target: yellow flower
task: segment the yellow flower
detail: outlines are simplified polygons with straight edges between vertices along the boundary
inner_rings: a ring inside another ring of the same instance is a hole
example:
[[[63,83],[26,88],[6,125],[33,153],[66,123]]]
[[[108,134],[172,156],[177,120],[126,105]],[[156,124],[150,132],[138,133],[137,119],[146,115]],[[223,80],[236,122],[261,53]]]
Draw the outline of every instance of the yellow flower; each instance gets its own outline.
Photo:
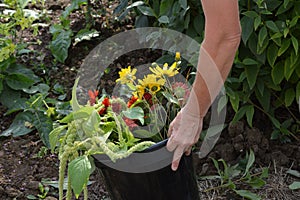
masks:
[[[136,88],[136,92],[133,93],[134,96],[139,96],[137,97],[141,100],[142,99],[145,92],[145,87],[140,85],[137,85]]]
[[[139,83],[141,87],[148,88],[150,93],[154,94],[160,90],[161,86],[163,86],[165,84],[165,80],[153,74],[148,74],[150,75],[145,76],[143,80],[139,80]]]
[[[162,69],[159,65],[158,65],[155,63],[153,63],[153,66],[157,66],[154,68],[151,67],[149,68],[151,72],[152,72],[156,75],[161,77],[162,76],[167,75],[169,77],[175,76],[177,73],[178,75],[177,62],[175,62],[169,67],[167,63],[164,64]]]
[[[128,66],[128,68],[123,69],[119,72],[119,76],[120,78],[115,81],[117,82],[121,82],[121,84],[130,83],[131,83],[136,79],[135,75],[137,71],[137,69],[135,69],[131,70],[131,66]]]
[[[176,52],[175,57],[175,61],[180,61],[181,57],[180,59],[181,55],[180,57],[180,52]]]

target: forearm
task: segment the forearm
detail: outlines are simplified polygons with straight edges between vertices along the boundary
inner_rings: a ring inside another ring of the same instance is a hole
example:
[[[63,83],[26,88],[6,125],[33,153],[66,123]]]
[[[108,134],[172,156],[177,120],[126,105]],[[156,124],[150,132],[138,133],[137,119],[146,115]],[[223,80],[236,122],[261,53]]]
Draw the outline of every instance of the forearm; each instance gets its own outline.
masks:
[[[223,85],[231,69],[235,54],[239,44],[240,40],[241,31],[239,19],[238,2],[237,0],[202,0],[202,3],[206,21],[205,28],[205,37],[200,50],[196,76],[193,86],[192,92],[185,108],[190,113],[197,116],[204,116]]]

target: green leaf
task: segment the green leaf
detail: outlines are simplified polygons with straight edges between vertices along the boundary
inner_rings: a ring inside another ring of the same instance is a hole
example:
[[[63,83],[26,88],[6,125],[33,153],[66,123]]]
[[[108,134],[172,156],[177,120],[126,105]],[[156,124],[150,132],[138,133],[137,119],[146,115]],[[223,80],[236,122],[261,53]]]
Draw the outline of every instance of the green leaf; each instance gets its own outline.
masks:
[[[94,107],[90,106],[84,106],[86,107],[82,107],[78,110],[74,111],[59,121],[61,123],[68,123],[74,120],[78,119],[82,119],[86,118],[87,119],[92,113],[95,109]]]
[[[170,11],[172,7],[174,0],[162,0],[160,3],[160,9],[159,16],[167,15]]]
[[[277,58],[278,53],[278,49],[277,44],[276,46],[273,42],[271,45],[270,44],[267,50],[267,58],[268,62],[272,68],[273,67],[274,67],[275,62]]]
[[[276,64],[272,69],[271,73],[272,79],[275,84],[280,84],[284,78],[284,67],[282,63],[283,62],[278,62],[280,63],[276,63]]]
[[[294,63],[293,65],[291,61],[291,56],[290,58],[285,59],[284,68],[284,75],[287,81],[288,80],[289,80],[295,69],[294,67],[295,67]],[[292,54],[290,55],[292,56]]]
[[[15,117],[12,123],[9,128],[1,133],[0,136],[12,136],[16,137],[28,134],[34,130],[32,122],[33,117],[32,113],[28,112],[21,112]]]
[[[85,155],[83,156],[81,156],[71,161],[68,166],[68,175],[70,178],[71,182],[71,186],[77,199],[85,186],[87,186],[88,181],[91,173],[92,167],[92,166],[87,156]]]
[[[71,37],[73,34],[74,33],[70,30],[61,30],[61,31],[55,38],[55,39],[50,42],[50,49],[55,59],[62,63],[64,63],[66,59],[68,56],[68,50],[71,44]]]
[[[250,106],[249,106],[247,111],[246,112],[246,118],[248,123],[250,127],[252,127],[252,123],[254,114],[254,106],[252,105]]]
[[[87,4],[87,0],[72,0],[71,3],[71,5],[67,7],[63,13],[62,12],[62,17],[65,18],[73,11],[77,9],[79,9],[80,6],[84,4]]]
[[[267,32],[268,34],[266,27],[262,27],[259,32],[258,35],[258,43],[260,47],[262,47],[265,39],[267,38]]]
[[[99,31],[92,29],[94,30],[85,29],[83,29],[79,31],[76,35],[74,40],[75,40],[74,44],[73,44],[74,46],[80,42],[86,40],[91,40],[93,38],[98,37],[100,32],[97,32]]]
[[[300,182],[296,181],[294,182],[293,183],[289,185],[289,189],[294,190],[300,189]]]
[[[267,27],[271,30],[276,33],[279,32],[280,32],[276,24],[272,21],[267,21],[265,22]]]
[[[122,112],[127,118],[132,119],[138,119],[143,125],[144,123],[144,112],[142,108],[140,107],[134,107],[132,108],[125,110],[127,111],[122,111]]]
[[[300,172],[296,170],[289,169],[287,172],[289,174],[294,176],[298,178],[300,178]]]
[[[258,62],[250,58],[246,58],[243,60],[243,64],[246,65],[257,65],[258,63]]]
[[[264,95],[261,95],[259,91],[258,90],[257,88],[255,91],[255,93],[256,97],[261,105],[262,105],[263,109],[267,112],[269,111],[270,107],[270,103],[271,95],[270,90],[265,90]]]
[[[165,15],[163,16],[161,16],[158,20],[160,23],[165,24],[169,23],[170,21],[169,22],[169,17]]]
[[[64,126],[60,126],[52,130],[49,134],[49,139],[50,147],[51,151],[54,151],[55,148],[59,139],[59,136],[62,132],[63,131],[67,128],[67,125],[62,125]]]
[[[72,92],[71,105],[73,111],[76,111],[80,109],[80,106],[77,99],[77,95],[76,92],[79,80],[79,79],[78,77],[75,81],[74,85],[72,89]]]
[[[53,123],[52,119],[47,116],[44,112],[40,111],[33,113],[33,124],[37,130],[44,145],[50,148],[49,135],[50,133],[53,129]]]
[[[138,10],[144,15],[148,16],[152,16],[156,17],[154,11],[153,12],[152,8],[145,6],[138,6]]]
[[[298,54],[299,46],[298,41],[293,35],[291,38],[292,42],[296,55]]]
[[[126,8],[129,9],[143,5],[145,3],[142,1],[137,1],[131,4],[131,5]]]
[[[255,158],[254,152],[250,149],[250,151],[247,163],[245,170],[244,176],[248,173],[253,164],[254,164]]]
[[[242,14],[251,18],[254,18],[259,17],[258,13],[254,11],[245,11],[247,12],[243,12]]]
[[[179,0],[179,3],[184,10],[187,10],[188,6],[187,0]]]
[[[283,40],[282,44],[278,51],[278,56],[280,56],[285,52],[287,52],[285,51],[289,48],[291,41],[290,39],[287,39]]]
[[[6,82],[8,86],[15,90],[19,90],[26,89],[33,85],[36,82],[25,75],[21,74],[11,74],[7,76],[6,77]]]
[[[255,85],[258,75],[258,74],[260,67],[259,65],[250,65],[252,66],[247,66],[245,67],[245,71],[247,79],[250,89],[253,89]]]
[[[120,1],[119,5],[113,10],[113,14],[118,14],[123,10],[125,9],[128,4],[128,0],[124,0]],[[128,6],[127,9],[130,9],[128,7],[130,6]],[[138,1],[136,2],[140,2],[142,1]],[[133,4],[136,3],[135,1]]]
[[[247,190],[234,190],[236,193],[237,194],[242,197],[252,200],[261,200],[261,197],[256,194],[251,192]]]
[[[258,189],[262,187],[266,184],[266,180],[265,182],[262,178],[256,177],[251,178],[249,181],[246,182],[254,189]]]
[[[293,88],[289,88],[285,93],[285,106],[288,107],[292,104],[295,98],[295,92]]]
[[[234,117],[232,121],[233,124],[240,120],[246,113],[248,109],[249,105],[245,105],[247,106],[242,106],[237,112]]]
[[[246,44],[249,38],[253,32],[254,28],[253,29],[254,20],[252,18],[245,16],[241,18],[242,35],[242,39],[244,43],[245,44]]]
[[[260,25],[262,20],[261,21],[261,16],[259,16],[255,18],[254,23],[254,30],[256,31],[259,26]]]

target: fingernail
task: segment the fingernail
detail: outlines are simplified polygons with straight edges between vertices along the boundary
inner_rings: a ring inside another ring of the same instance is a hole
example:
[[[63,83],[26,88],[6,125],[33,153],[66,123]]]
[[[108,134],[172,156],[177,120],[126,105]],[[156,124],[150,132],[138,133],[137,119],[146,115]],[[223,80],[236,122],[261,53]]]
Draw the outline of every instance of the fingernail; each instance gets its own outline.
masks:
[[[176,164],[172,164],[172,167],[171,167],[173,171],[176,171],[178,167]]]

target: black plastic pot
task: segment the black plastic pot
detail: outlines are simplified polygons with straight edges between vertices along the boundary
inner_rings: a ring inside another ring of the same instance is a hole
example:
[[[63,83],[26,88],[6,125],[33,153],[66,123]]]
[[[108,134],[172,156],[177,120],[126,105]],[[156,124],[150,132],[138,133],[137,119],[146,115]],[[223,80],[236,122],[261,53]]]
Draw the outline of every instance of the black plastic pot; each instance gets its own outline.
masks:
[[[183,156],[176,172],[172,171],[170,165],[173,153],[167,152],[166,145],[167,139],[151,147],[140,153],[135,153],[127,158],[117,161],[116,163],[110,162],[108,158],[104,155],[94,155],[96,167],[100,168],[105,180],[107,188],[112,200],[199,200],[198,188],[194,171],[192,156]],[[149,164],[152,168],[152,171],[149,167]]]

